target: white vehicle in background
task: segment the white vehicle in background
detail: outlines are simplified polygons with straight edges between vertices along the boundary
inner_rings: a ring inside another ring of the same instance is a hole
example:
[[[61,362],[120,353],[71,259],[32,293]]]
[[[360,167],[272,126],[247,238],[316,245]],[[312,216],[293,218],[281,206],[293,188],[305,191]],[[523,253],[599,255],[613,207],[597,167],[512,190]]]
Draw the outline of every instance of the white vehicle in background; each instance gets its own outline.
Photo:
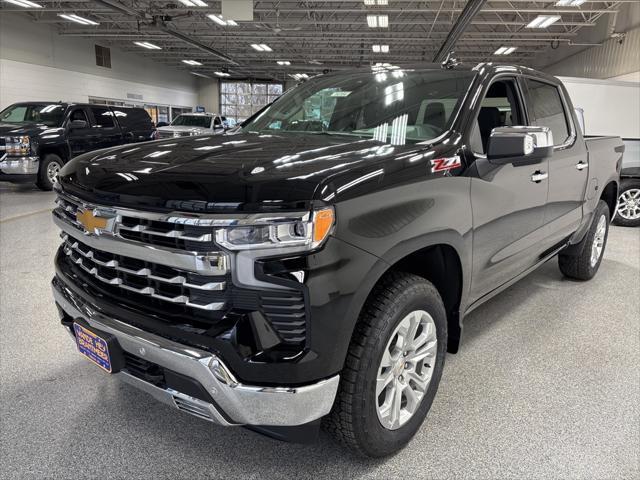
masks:
[[[170,125],[158,127],[157,134],[157,139],[210,134],[220,134],[224,132],[227,127],[225,118],[213,113],[186,113],[180,115],[173,120]]]
[[[606,80],[566,77],[559,77],[567,89],[578,113],[578,118],[582,117],[581,125],[585,137],[609,135],[620,136],[625,144],[617,208],[613,221],[616,225],[627,226],[640,226],[640,107],[640,83]]]

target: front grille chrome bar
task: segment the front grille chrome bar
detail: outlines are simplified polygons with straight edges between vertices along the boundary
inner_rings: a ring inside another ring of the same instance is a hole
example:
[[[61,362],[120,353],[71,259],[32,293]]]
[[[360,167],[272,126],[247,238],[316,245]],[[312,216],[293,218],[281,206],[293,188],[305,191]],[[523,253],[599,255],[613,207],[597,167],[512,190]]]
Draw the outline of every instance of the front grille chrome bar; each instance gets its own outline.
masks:
[[[187,295],[179,295],[172,297],[159,294],[153,287],[146,287],[138,288],[125,284],[122,278],[115,277],[113,278],[108,278],[100,274],[97,267],[92,267],[85,264],[86,257],[79,253],[78,249],[66,244],[64,247],[64,252],[71,260],[75,264],[87,273],[100,281],[104,283],[122,288],[139,294],[146,295],[161,300],[178,304],[182,304],[188,307],[204,310],[220,310],[224,308],[224,302],[214,302],[206,304],[193,303]]]
[[[181,275],[177,275],[172,277],[164,277],[152,274],[150,268],[143,268],[136,270],[131,269],[121,266],[117,260],[112,260],[104,262],[96,258],[93,250],[83,251],[80,247],[78,242],[70,240],[68,235],[63,234],[62,238],[66,243],[65,247],[74,251],[98,265],[145,278],[175,285],[182,286],[194,289],[206,291],[223,291],[226,287],[226,282],[209,282],[201,285],[188,282],[185,276]]]
[[[178,269],[207,275],[218,276],[225,275],[228,271],[228,256],[222,252],[202,253],[154,246],[106,235],[88,235],[65,214],[55,209],[53,213],[53,221],[63,232],[94,249],[171,267]]]

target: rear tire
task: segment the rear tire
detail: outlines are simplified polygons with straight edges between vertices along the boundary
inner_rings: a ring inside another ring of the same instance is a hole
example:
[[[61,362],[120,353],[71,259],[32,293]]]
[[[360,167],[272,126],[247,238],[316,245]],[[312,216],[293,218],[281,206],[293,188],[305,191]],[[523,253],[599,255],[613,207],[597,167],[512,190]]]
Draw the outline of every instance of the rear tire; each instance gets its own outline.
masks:
[[[622,179],[617,205],[617,213],[614,218],[613,223],[620,226],[631,227],[635,227],[640,226],[640,179],[632,178]]]
[[[358,321],[352,338],[333,409],[324,420],[324,427],[340,442],[361,455],[371,457],[382,457],[398,451],[409,442],[421,426],[430,408],[436,393],[444,365],[447,341],[447,319],[442,299],[433,285],[422,277],[400,272],[386,275],[369,296]]]
[[[595,276],[601,264],[608,236],[610,218],[609,209],[606,203],[602,200],[600,200],[594,212],[593,220],[589,229],[583,240],[572,248],[571,253],[560,253],[558,257],[559,268],[564,275],[571,278],[579,280],[589,280]]]
[[[54,183],[55,185],[57,175],[64,163],[59,155],[53,154],[47,154],[40,162],[39,171],[38,171],[36,184],[41,190],[46,191],[52,190]]]

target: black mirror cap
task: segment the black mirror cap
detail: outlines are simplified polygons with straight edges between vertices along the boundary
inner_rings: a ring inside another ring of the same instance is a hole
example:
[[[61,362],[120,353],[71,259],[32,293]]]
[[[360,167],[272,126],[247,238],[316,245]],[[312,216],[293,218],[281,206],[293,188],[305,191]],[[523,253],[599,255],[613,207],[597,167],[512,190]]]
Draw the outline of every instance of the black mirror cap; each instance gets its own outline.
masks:
[[[73,130],[76,129],[82,129],[87,128],[88,124],[85,120],[72,120],[69,124],[69,128]]]

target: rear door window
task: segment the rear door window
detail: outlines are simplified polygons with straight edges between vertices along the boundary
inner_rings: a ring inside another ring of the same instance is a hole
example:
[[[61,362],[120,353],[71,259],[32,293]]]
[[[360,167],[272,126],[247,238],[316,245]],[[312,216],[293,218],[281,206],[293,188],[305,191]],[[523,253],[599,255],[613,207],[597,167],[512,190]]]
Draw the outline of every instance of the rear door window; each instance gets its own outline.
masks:
[[[94,117],[95,123],[94,127],[103,128],[111,128],[115,127],[115,124],[113,112],[108,108],[104,107],[90,107]]]
[[[526,100],[530,117],[530,121],[531,125],[547,127],[551,129],[555,146],[560,145],[566,142],[570,134],[567,117],[559,90],[557,86],[550,84],[530,79],[526,79],[527,89]]]

